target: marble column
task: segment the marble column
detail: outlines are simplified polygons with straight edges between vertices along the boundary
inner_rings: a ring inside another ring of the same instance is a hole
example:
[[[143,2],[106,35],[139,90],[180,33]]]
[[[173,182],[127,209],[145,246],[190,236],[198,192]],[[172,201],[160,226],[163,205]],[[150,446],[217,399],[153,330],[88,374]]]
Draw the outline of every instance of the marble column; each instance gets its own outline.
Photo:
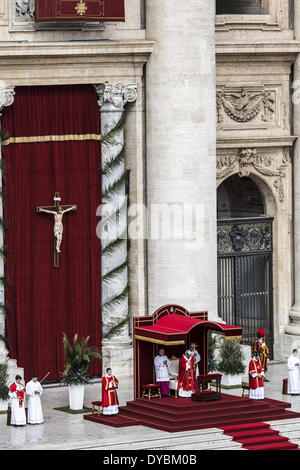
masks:
[[[14,91],[14,87],[10,87],[0,86],[0,132],[1,130],[1,118],[4,107],[9,106],[13,104],[15,92]],[[0,340],[0,364],[5,359],[8,353],[4,342]],[[0,335],[5,337],[5,316],[3,312],[0,312]],[[5,296],[4,287],[2,283],[0,286],[0,304],[5,305]],[[4,277],[4,261],[2,257],[0,257],[0,277]],[[3,218],[3,202],[0,196],[0,217]],[[3,233],[0,229],[0,246],[3,247]],[[2,188],[2,172],[0,168],[0,191]],[[0,142],[0,160],[1,158],[1,139]]]
[[[293,183],[293,216],[294,238],[294,303],[289,314],[290,321],[284,330],[288,334],[300,336],[300,91],[300,55],[298,54],[296,58],[294,69],[294,83],[295,91],[293,97],[293,120],[294,134],[297,138],[294,148],[293,173],[294,182]],[[294,32],[296,41],[300,41],[300,4],[299,0],[294,0]]]
[[[146,130],[147,200],[149,225],[148,234],[148,313],[152,314],[160,306],[169,303],[177,303],[191,311],[208,310],[210,319],[217,319],[217,260],[216,237],[216,114],[215,25],[215,2],[204,0],[191,0],[187,2],[175,2],[171,0],[152,0],[146,3],[146,38],[155,41],[154,51],[146,67]],[[176,218],[176,234],[173,222]]]
[[[102,278],[115,268],[122,265],[127,259],[127,199],[124,181],[120,188],[114,192],[111,198],[103,197],[101,211],[102,221],[100,233],[102,250],[101,263]],[[101,116],[101,133],[103,137],[107,136],[120,120],[126,104],[135,101],[137,97],[137,85],[133,84],[111,83],[95,85]],[[123,296],[121,300],[111,306],[108,301],[124,292],[128,283],[128,273],[127,266],[111,278],[102,282],[102,330],[104,335],[128,317],[128,292]],[[129,331],[129,320],[111,337],[103,340],[102,346],[103,366],[103,371],[110,365],[117,377],[132,375],[132,341]],[[124,145],[124,132],[121,127],[108,142],[104,141],[102,145],[102,168],[119,154]],[[103,175],[102,182],[102,194],[125,174],[125,162],[122,158],[111,172]],[[110,253],[104,255],[104,248],[121,236],[125,241],[116,246]],[[117,217],[111,217],[111,214],[119,213]]]
[[[14,380],[16,374],[23,376],[24,372],[23,368],[18,367],[16,360],[8,357],[8,352],[4,342],[0,340],[0,363],[7,362],[8,366],[8,377],[9,375],[8,383],[12,383]],[[0,132],[1,130],[1,120],[2,112],[4,108],[13,104],[15,92],[14,87],[10,86],[0,85]],[[5,315],[0,311],[0,335],[5,336]],[[5,303],[5,293],[3,283],[0,286],[0,302],[3,306]],[[4,260],[0,256],[0,277],[4,276]],[[3,211],[2,198],[0,198],[0,217],[3,217]],[[3,234],[0,229],[0,246],[3,246]],[[0,169],[0,189],[2,186],[2,173]],[[1,158],[1,140],[0,143],[0,160]]]

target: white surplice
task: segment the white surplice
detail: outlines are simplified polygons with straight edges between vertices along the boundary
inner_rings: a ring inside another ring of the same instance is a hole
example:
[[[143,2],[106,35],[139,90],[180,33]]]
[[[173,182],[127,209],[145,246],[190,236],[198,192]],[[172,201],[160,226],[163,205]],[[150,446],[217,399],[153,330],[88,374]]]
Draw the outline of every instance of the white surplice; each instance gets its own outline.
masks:
[[[44,422],[42,407],[41,402],[41,396],[43,392],[43,389],[40,382],[31,380],[31,381],[27,383],[26,388],[26,393],[28,396],[28,424],[40,424]],[[38,391],[38,394],[34,393]]]
[[[291,355],[288,360],[287,367],[288,365],[288,394],[300,394],[300,377],[299,366],[295,365],[300,363],[300,361],[299,357],[292,355]]]
[[[13,392],[9,391],[10,400],[11,408],[11,425],[17,426],[21,426],[26,425],[25,401],[24,399],[22,406],[20,408],[19,404],[19,400],[17,396],[17,391]],[[24,385],[16,383],[17,389],[17,390],[21,391],[25,389]]]
[[[171,362],[168,358],[168,357],[164,355],[164,356],[157,355],[154,360],[155,369],[156,373],[156,381],[159,382],[165,382],[170,380],[169,373],[169,367],[171,366]],[[164,361],[167,361],[167,365],[164,364]]]

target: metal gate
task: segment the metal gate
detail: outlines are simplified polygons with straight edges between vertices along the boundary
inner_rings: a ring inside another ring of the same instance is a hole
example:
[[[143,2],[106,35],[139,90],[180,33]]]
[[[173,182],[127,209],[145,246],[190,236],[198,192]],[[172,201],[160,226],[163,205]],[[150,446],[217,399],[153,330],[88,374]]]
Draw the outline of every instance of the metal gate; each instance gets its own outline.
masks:
[[[253,346],[257,336],[257,329],[262,327],[267,333],[267,343],[269,347],[271,359],[273,355],[273,290],[272,267],[272,228],[273,218],[264,217],[244,219],[223,219],[218,221],[218,314],[227,323],[241,326],[243,330],[242,343]]]

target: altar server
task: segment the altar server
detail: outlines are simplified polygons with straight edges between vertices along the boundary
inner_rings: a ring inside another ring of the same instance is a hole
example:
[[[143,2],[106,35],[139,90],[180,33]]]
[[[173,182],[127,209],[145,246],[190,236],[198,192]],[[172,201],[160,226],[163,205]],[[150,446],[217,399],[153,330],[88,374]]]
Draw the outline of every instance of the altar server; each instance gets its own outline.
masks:
[[[178,385],[178,396],[181,397],[190,398],[195,391],[195,377],[194,364],[194,360],[191,355],[191,353],[187,350],[185,354],[181,356],[179,362]]]
[[[102,379],[102,411],[103,415],[108,416],[115,416],[119,413],[118,406],[119,404],[117,392],[119,382],[117,378],[112,374],[112,369],[107,367],[106,371],[106,375]]]
[[[16,426],[22,426],[26,425],[25,401],[25,386],[21,383],[22,377],[16,374],[15,381],[9,388],[9,393],[11,405],[11,425]]]
[[[269,355],[269,351],[268,347],[266,343],[266,334],[265,330],[261,329],[257,329],[257,335],[258,339],[255,343],[255,350],[259,355],[262,365],[264,369],[264,374],[266,375],[268,369]],[[269,382],[269,381],[264,375],[264,381]]]
[[[28,402],[28,424],[42,424],[44,421],[42,408],[41,401],[41,396],[43,392],[43,388],[38,380],[38,375],[34,374],[31,381],[26,384],[26,393],[29,397]]]
[[[264,369],[262,364],[258,353],[255,353],[253,358],[249,364],[249,379],[250,395],[249,395],[251,399],[260,400],[264,400],[264,379],[263,381],[264,373]]]
[[[159,354],[155,357],[154,362],[156,374],[156,381],[159,386],[160,384],[161,394],[163,396],[168,396],[169,392],[169,379],[170,381],[169,372],[169,367],[171,366],[171,362],[165,354],[164,348],[160,348],[159,350]]]
[[[288,359],[288,364],[287,362],[288,370],[288,394],[294,395],[295,394],[300,394],[300,376],[299,369],[300,361],[298,355],[298,350],[294,349],[292,354]]]

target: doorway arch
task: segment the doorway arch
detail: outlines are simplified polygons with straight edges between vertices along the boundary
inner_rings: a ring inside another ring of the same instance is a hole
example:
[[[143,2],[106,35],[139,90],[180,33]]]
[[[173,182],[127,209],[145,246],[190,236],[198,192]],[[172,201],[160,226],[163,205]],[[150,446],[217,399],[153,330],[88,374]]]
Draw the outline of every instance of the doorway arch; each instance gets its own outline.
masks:
[[[253,346],[256,339],[257,328],[261,328],[267,331],[267,339],[271,356],[273,355],[274,332],[273,317],[273,223],[275,211],[275,204],[273,195],[268,185],[255,175],[240,176],[236,173],[227,178],[219,185],[217,194],[218,236],[218,314],[227,323],[242,326],[243,332],[243,343]]]

